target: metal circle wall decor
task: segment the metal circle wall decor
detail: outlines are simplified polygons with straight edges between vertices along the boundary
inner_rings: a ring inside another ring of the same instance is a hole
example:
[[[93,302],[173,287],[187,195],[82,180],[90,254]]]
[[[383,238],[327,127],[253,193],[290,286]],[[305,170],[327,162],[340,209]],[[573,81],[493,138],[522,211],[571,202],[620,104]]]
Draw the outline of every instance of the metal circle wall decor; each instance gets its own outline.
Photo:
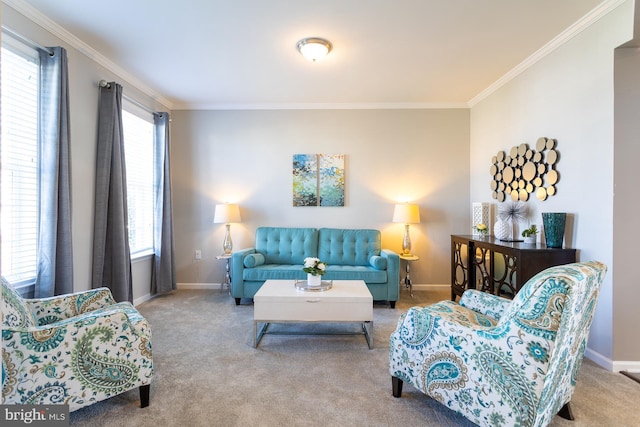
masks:
[[[557,150],[557,140],[540,136],[536,142],[535,148],[531,148],[526,142],[512,147],[508,152],[500,151],[492,158],[489,172],[492,179],[490,185],[493,198],[501,202],[509,198],[514,201],[527,201],[533,194],[539,200],[544,201],[550,196],[557,194],[557,184],[560,178],[556,166],[560,159],[560,154]]]

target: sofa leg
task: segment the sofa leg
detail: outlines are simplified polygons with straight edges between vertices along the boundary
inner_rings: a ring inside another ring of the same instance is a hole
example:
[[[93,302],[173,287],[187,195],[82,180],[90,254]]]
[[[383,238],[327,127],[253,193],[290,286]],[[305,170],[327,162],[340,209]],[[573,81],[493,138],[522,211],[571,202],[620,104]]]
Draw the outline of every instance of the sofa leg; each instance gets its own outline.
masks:
[[[398,378],[394,376],[392,376],[392,395],[397,398],[401,397],[402,389],[403,385],[403,381]]]
[[[242,298],[235,298],[235,302],[236,306],[240,305],[241,299]]]
[[[390,301],[390,308],[394,309],[396,304],[396,301]]]
[[[140,399],[140,407],[143,408],[149,406],[150,390],[150,384],[146,384],[148,385],[143,385],[139,387]]]
[[[559,416],[565,419],[574,421],[574,418],[570,404],[570,402],[567,402],[560,410],[558,413]]]

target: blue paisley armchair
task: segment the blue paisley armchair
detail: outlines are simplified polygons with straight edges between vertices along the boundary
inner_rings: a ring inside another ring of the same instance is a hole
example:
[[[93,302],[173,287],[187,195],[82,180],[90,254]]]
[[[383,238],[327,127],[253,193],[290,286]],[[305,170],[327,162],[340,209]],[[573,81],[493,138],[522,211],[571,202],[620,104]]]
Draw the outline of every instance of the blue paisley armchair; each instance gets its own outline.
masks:
[[[70,412],[137,387],[140,391],[141,408],[149,405],[150,384],[153,373],[150,326],[144,317],[128,302],[115,303],[109,289],[103,288],[43,299],[24,299],[2,278],[2,404],[68,404]]]
[[[397,327],[390,337],[390,373],[392,377],[392,395],[399,398],[405,382],[481,426],[547,426],[556,414],[573,420],[569,406],[584,353],[600,287],[607,269],[604,264],[593,261],[549,268],[530,279],[512,300],[473,290],[465,291],[459,303],[444,301],[425,307],[413,307],[400,317]]]

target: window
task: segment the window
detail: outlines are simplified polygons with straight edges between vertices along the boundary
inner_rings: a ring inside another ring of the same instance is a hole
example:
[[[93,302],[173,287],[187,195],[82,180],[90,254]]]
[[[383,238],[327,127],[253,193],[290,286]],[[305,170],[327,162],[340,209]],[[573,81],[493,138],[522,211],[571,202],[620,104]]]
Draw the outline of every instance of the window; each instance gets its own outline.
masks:
[[[154,250],[153,230],[154,222],[154,184],[155,180],[154,167],[154,128],[153,117],[150,113],[142,111],[134,106],[125,102],[122,114],[124,138],[127,187],[129,241],[132,257],[144,255]]]
[[[2,275],[15,286],[26,285],[35,283],[37,267],[38,219],[39,215],[38,144],[38,100],[39,78],[38,52],[3,34],[1,70],[1,136],[2,140],[0,157],[1,167],[1,209],[0,213],[2,240],[1,255]]]

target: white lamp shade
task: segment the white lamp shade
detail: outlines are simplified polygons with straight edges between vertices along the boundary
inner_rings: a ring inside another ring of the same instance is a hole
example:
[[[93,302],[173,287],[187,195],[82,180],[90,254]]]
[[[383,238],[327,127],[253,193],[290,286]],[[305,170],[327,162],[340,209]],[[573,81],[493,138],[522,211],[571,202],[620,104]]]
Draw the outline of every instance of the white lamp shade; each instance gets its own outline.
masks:
[[[215,206],[214,223],[237,223],[241,222],[241,218],[239,210],[239,206],[236,204],[218,204]]]
[[[394,210],[392,222],[405,224],[418,223],[420,222],[419,207],[415,204],[401,203],[403,204],[396,204]]]

